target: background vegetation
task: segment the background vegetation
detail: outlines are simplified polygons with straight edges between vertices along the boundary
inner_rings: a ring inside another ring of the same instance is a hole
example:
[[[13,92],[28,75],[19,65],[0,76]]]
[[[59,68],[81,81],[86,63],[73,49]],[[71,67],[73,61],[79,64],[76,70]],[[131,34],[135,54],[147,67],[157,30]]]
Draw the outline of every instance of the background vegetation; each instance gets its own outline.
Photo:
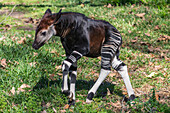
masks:
[[[9,112],[59,112],[131,112],[170,112],[170,87],[169,83],[170,71],[170,51],[169,41],[170,39],[170,27],[169,0],[141,0],[140,2],[137,0],[60,0],[29,0],[25,1],[21,0],[0,0],[0,112],[8,113]],[[130,78],[137,97],[133,103],[135,104],[132,106],[124,102],[125,96],[127,97],[126,89],[121,76],[116,71],[112,70],[112,72],[98,90],[93,103],[86,105],[85,101],[88,91],[97,79],[100,71],[100,57],[95,59],[83,57],[78,63],[78,78],[76,86],[76,104],[74,108],[67,108],[67,97],[61,93],[61,84],[62,78],[61,63],[65,58],[65,54],[59,39],[59,37],[54,37],[46,44],[40,50],[36,51],[31,47],[34,37],[36,27],[47,8],[50,8],[53,12],[57,12],[62,8],[64,13],[65,12],[69,11],[82,13],[91,18],[96,19],[102,19],[108,21],[120,31],[123,38],[123,46],[122,44],[120,59],[124,61],[128,66]]]

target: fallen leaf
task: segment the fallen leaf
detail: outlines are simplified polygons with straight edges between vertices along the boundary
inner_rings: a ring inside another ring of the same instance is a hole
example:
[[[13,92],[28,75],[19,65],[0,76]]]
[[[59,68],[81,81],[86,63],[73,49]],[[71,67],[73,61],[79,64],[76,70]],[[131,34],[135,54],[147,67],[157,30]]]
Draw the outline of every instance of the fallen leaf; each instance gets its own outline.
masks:
[[[111,8],[112,6],[113,5],[109,4],[108,3],[107,8]]]
[[[151,78],[154,76],[155,76],[155,74],[157,73],[153,72],[151,74],[146,76],[146,77]]]
[[[61,69],[62,66],[61,65],[57,66],[59,65],[55,66],[56,71],[57,70]]]
[[[101,60],[101,57],[97,57],[97,59]]]
[[[129,30],[128,32],[131,33],[133,32]]]
[[[159,100],[159,95],[157,94],[155,94],[155,97],[158,102]]]
[[[21,36],[21,40],[17,41],[18,44],[24,44],[26,40],[25,36],[24,38],[22,37]]]
[[[150,34],[149,33],[145,33],[146,36],[150,37]]]
[[[108,96],[112,94],[111,93],[108,87],[107,90],[107,94]]]
[[[38,53],[34,52],[33,51],[33,56],[38,56]]]
[[[83,8],[85,5],[83,4],[79,5]]]
[[[140,18],[144,17],[145,13],[138,13],[140,14],[134,14],[138,17],[142,17]]]
[[[153,28],[156,30],[160,29],[159,25],[157,25]]]
[[[65,113],[67,111],[65,110],[60,110],[61,113]]]
[[[53,106],[53,111],[56,113],[57,113],[57,111]]]
[[[13,61],[17,64],[19,64],[19,62],[17,61]]]
[[[69,109],[70,107],[69,103],[68,105],[67,103],[64,107],[64,109]]]
[[[15,87],[12,87],[13,88],[9,91],[14,95],[15,93]]]
[[[36,67],[34,66],[38,63],[34,62],[32,62],[28,64],[32,67]]]
[[[22,84],[18,89],[18,94],[20,91],[23,92],[25,91],[24,88],[32,88],[30,86],[26,84]]]
[[[170,40],[170,36],[164,35],[160,35],[160,36],[157,40],[157,42],[163,41],[167,41]]]
[[[51,104],[49,101],[46,105],[46,108],[49,108]]]
[[[121,106],[121,104],[118,100],[116,103],[110,102],[111,105],[117,108],[120,108]]]
[[[112,77],[116,76],[116,74],[112,72],[107,76]]]
[[[2,36],[0,39],[0,41],[5,39],[7,37]]]
[[[4,67],[8,66],[7,65],[6,60],[4,57],[1,61],[0,59],[1,63],[1,65]]]
[[[26,35],[30,38],[32,37],[30,34]]]

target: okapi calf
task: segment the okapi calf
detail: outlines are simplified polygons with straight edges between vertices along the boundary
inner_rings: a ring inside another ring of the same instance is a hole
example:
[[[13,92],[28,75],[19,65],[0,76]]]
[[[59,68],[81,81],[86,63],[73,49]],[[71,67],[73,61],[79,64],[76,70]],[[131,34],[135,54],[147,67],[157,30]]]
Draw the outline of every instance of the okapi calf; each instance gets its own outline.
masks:
[[[63,62],[62,67],[63,75],[62,92],[68,95],[70,99],[69,100],[70,105],[75,105],[75,87],[77,72],[77,62],[81,57],[85,56],[94,58],[100,56],[101,56],[101,71],[98,79],[94,85],[89,91],[86,101],[88,103],[92,102],[92,99],[98,88],[105,79],[110,72],[111,71],[111,67],[115,69],[122,77],[124,81],[129,96],[129,100],[135,99],[134,92],[131,85],[126,65],[119,59],[119,51],[122,41],[121,35],[118,30],[109,23],[105,21],[101,20],[95,20],[91,19],[80,13],[70,12],[65,12],[61,13],[61,9],[58,13],[52,13],[50,9],[47,9],[39,24],[36,29],[35,38],[34,42],[32,47],[37,50],[42,46],[53,36],[59,36],[62,44],[65,50],[67,58]],[[70,89],[69,91],[68,84],[68,73],[70,78]]]

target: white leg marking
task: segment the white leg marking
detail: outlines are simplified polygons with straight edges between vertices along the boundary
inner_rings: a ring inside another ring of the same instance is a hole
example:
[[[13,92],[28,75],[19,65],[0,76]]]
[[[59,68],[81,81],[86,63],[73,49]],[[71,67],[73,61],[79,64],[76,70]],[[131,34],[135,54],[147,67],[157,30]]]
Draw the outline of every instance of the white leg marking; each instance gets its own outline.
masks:
[[[88,94],[91,92],[93,92],[95,94],[98,88],[105,79],[110,72],[111,71],[107,70],[101,69],[101,71],[98,79],[93,86],[89,91]]]
[[[129,97],[133,94],[134,94],[133,88],[132,88],[131,84],[128,73],[127,68],[127,66],[124,66],[118,71],[120,75],[121,75],[123,79],[128,93]]]

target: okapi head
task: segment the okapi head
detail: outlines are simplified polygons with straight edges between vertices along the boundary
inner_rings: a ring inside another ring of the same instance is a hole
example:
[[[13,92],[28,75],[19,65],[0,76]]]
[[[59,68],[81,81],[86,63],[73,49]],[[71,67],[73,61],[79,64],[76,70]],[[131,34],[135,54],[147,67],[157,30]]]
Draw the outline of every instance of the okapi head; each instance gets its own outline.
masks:
[[[60,11],[58,13],[54,14],[53,15],[50,9],[47,9],[39,24],[36,29],[35,37],[32,47],[37,50],[38,49],[46,43],[52,36],[56,34],[56,32],[54,24],[56,24],[58,21],[61,15],[61,8]]]

